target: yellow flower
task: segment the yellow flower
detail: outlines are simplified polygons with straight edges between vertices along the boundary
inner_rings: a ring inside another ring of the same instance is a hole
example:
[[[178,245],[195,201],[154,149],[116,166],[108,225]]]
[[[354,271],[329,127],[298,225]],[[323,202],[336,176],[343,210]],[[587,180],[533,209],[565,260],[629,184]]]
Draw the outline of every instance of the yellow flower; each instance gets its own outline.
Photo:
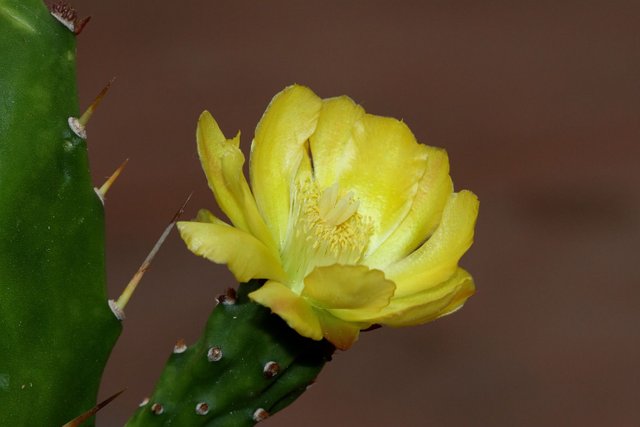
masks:
[[[178,226],[182,237],[191,251],[215,262],[226,264],[239,282],[265,278],[264,285],[249,295],[253,300],[271,309],[301,335],[317,340],[325,338],[341,349],[350,348],[360,331],[373,325],[406,326],[428,322],[459,309],[475,289],[471,276],[458,266],[458,261],[472,243],[478,204],[476,196],[468,191],[453,192],[446,151],[417,143],[407,125],[395,119],[367,114],[347,96],[322,100],[306,87],[295,85],[285,89],[274,97],[257,127],[251,149],[249,186],[242,172],[244,157],[239,148],[239,135],[227,140],[212,117],[206,110],[200,117],[197,130],[198,152],[210,187],[220,208],[228,217],[233,227],[203,210],[194,222],[180,222]]]

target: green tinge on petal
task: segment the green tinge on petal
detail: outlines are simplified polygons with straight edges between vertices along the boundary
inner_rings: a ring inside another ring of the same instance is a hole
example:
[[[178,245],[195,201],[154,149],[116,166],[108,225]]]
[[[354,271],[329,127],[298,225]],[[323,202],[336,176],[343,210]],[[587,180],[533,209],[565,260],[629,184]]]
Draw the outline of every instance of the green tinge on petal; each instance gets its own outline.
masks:
[[[340,97],[324,101],[316,131],[311,137],[310,144],[315,176],[320,188],[327,188],[337,182],[341,190],[346,193],[352,191],[359,204],[358,212],[371,220],[374,228],[369,245],[369,252],[374,251],[393,231],[407,214],[418,188],[418,184],[425,171],[427,155],[427,147],[418,143],[408,127],[399,120],[367,114],[348,97]]]
[[[383,269],[387,266],[406,256],[414,250],[431,235],[441,219],[443,210],[449,197],[453,190],[453,186],[449,173],[449,163],[447,154],[443,149],[427,146],[427,164],[412,205],[408,214],[394,231],[374,252],[367,256],[363,263],[373,268],[379,268]]]
[[[292,185],[300,164],[306,152],[305,146],[310,135],[314,132],[322,102],[310,89],[297,85],[286,88],[274,97],[258,125],[252,145],[250,164],[251,184],[257,204],[276,242],[282,247],[286,237],[288,226]]]
[[[420,325],[451,313],[460,308],[475,291],[475,286],[472,278],[469,273],[459,267],[450,279],[433,288],[407,297],[394,299],[388,307],[384,309],[379,319],[371,319],[376,323],[396,327]]]
[[[272,312],[276,314],[286,321],[289,326],[295,330],[301,335],[316,340],[322,340],[323,333],[316,313],[311,306],[307,304],[303,298],[293,292],[287,286],[275,281],[268,281],[260,288],[248,295],[253,301],[270,308]]]
[[[215,216],[212,212],[207,209],[200,209],[197,213],[196,218],[192,221],[196,222],[205,223],[226,224]]]
[[[334,316],[330,313],[324,310],[316,309],[315,312],[317,313],[324,338],[333,344],[337,348],[341,350],[346,350],[352,346],[358,338],[360,329],[361,330],[371,325],[369,324],[364,325],[345,321]]]
[[[239,147],[239,133],[234,139],[226,139],[215,120],[208,111],[204,111],[199,118],[196,136],[199,156],[210,187],[213,192],[219,206],[237,228],[252,234],[268,246],[274,246],[271,236],[258,210],[257,206],[242,170],[245,159]]]
[[[250,280],[263,278],[268,279],[282,280],[286,277],[277,256],[272,249],[250,234],[217,220],[217,222],[178,222],[177,227],[188,248],[194,253],[220,264],[226,264],[239,282],[246,282]]]
[[[386,279],[383,272],[378,270],[371,270],[365,266],[359,265],[335,265],[315,268],[304,280],[304,289],[301,295],[309,300],[310,304],[317,308],[329,310],[337,317],[346,320],[355,321],[376,315],[383,308],[387,306],[395,291],[395,284],[391,281]]]
[[[440,224],[431,237],[418,249],[405,258],[393,264],[385,269],[387,277],[396,283],[396,297],[402,297],[420,292],[447,280],[455,271],[459,260],[473,242],[474,228],[478,212],[479,203],[477,197],[471,192],[464,190],[458,193],[452,193],[445,207]]]

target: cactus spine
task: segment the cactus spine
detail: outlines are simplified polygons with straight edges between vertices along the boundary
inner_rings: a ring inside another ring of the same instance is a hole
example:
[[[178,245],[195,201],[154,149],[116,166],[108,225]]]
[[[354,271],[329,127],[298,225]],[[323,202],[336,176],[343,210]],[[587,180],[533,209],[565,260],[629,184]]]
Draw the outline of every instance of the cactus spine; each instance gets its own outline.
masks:
[[[312,383],[333,352],[333,346],[325,341],[315,341],[301,337],[278,317],[270,313],[269,309],[250,301],[247,295],[262,285],[257,280],[240,285],[237,295],[233,293],[219,298],[220,302],[209,317],[204,333],[198,342],[188,347],[182,342],[178,342],[158,382],[154,393],[141,407],[128,423],[126,427],[175,425],[183,426],[238,427],[251,426],[290,404]]]
[[[41,0],[0,0],[0,337],[0,417],[3,425],[61,425],[94,406],[101,375],[108,356],[121,330],[121,326],[108,307],[105,283],[103,206],[92,185],[89,170],[86,142],[69,128],[68,117],[78,117],[76,81],[75,34],[55,19]]]

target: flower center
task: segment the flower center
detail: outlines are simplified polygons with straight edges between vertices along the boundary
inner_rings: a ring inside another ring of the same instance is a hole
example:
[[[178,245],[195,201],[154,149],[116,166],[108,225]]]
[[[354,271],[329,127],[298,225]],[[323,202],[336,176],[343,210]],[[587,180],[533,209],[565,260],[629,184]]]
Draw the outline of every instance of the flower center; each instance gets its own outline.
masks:
[[[334,227],[343,223],[353,216],[357,211],[359,203],[353,199],[353,192],[349,192],[344,196],[338,200],[339,188],[337,182],[334,185],[324,190],[318,201],[318,212],[320,217],[328,227]]]
[[[352,191],[341,196],[339,187],[337,183],[320,192],[313,181],[307,181],[297,186],[293,201],[288,233],[282,256],[285,269],[291,282],[290,287],[296,292],[302,292],[304,277],[316,267],[337,264],[356,264],[365,252],[372,230],[370,220],[358,213],[359,202],[355,198]]]

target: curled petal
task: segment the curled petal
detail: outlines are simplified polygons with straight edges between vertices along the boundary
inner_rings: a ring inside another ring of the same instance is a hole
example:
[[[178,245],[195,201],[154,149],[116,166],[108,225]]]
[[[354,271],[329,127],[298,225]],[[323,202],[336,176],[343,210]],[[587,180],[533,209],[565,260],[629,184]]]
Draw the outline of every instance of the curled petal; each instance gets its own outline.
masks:
[[[248,295],[253,301],[270,308],[272,312],[276,314],[286,321],[289,326],[295,330],[301,335],[311,339],[318,340],[322,339],[323,335],[319,320],[313,308],[302,298],[293,292],[286,286],[276,281],[267,281],[264,285],[257,290]]]
[[[200,116],[196,133],[198,152],[209,186],[213,192],[219,206],[237,228],[252,234],[268,246],[274,246],[273,241],[259,212],[255,201],[242,170],[245,159],[239,148],[239,133],[234,139],[226,139],[215,120],[208,111],[204,111]]]
[[[390,234],[407,214],[418,188],[418,184],[425,171],[427,154],[426,146],[418,144],[408,127],[399,120],[367,114],[348,97],[339,97],[325,101],[320,114],[316,131],[311,138],[311,154],[313,161],[315,177],[321,188],[328,188],[336,182],[343,191],[353,191],[359,203],[359,212],[372,220],[374,229],[369,246],[369,252],[374,251]]]
[[[304,280],[304,289],[301,295],[309,300],[312,305],[317,308],[328,310],[335,316],[343,320],[353,321],[374,316],[383,308],[387,306],[395,291],[395,284],[391,281],[386,279],[383,272],[378,270],[371,270],[365,266],[359,265],[341,265],[335,264],[330,266],[315,268]]]
[[[392,234],[371,254],[362,262],[373,268],[383,268],[408,255],[430,236],[441,220],[442,212],[449,197],[453,190],[453,186],[449,173],[449,166],[448,157],[445,151],[439,148],[426,146],[427,152],[427,164],[409,212]]]
[[[464,190],[458,193],[451,194],[443,212],[441,223],[431,237],[418,249],[405,258],[391,265],[385,270],[387,277],[396,283],[396,297],[402,297],[420,292],[445,281],[455,272],[459,260],[466,251],[472,244],[479,203],[477,197],[471,192]]]
[[[252,146],[250,165],[251,184],[259,208],[280,248],[285,240],[288,226],[291,194],[291,186],[306,152],[307,140],[315,129],[322,100],[306,87],[295,85],[287,88],[275,96],[258,124]]]
[[[260,278],[283,280],[285,275],[278,258],[270,248],[250,234],[230,226],[212,216],[208,218],[200,217],[214,222],[178,222],[177,226],[182,238],[192,252],[220,264],[226,264],[239,282],[246,282],[251,279]]]
[[[475,291],[475,287],[472,277],[464,270],[459,267],[450,279],[435,287],[407,297],[394,299],[382,312],[379,319],[371,319],[377,323],[395,327],[419,325],[451,313],[460,308],[464,303]]]

